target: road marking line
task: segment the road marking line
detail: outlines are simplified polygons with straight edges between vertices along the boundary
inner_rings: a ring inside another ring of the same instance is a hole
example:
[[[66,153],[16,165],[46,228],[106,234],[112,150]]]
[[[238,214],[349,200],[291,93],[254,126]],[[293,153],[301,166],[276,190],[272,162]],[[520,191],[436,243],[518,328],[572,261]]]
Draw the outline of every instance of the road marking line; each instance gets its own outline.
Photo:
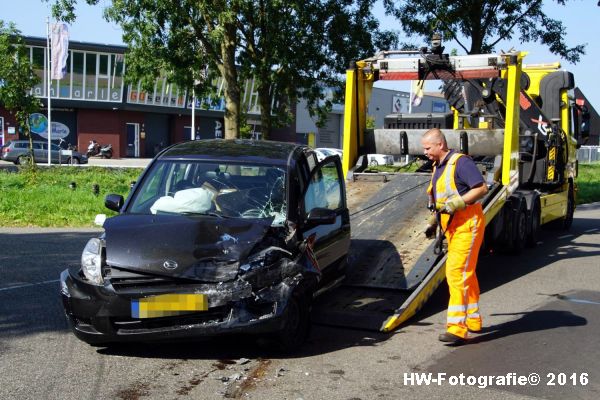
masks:
[[[36,283],[32,283],[8,287],[0,288],[0,291],[5,291],[22,288],[51,283],[55,283],[61,281],[58,279],[54,280],[46,281]]]
[[[588,233],[597,231],[599,229],[597,228],[591,228],[593,229],[589,229],[585,231],[584,232],[584,233]]]
[[[558,239],[563,239],[575,236],[572,234],[566,234],[568,235],[559,236]]]

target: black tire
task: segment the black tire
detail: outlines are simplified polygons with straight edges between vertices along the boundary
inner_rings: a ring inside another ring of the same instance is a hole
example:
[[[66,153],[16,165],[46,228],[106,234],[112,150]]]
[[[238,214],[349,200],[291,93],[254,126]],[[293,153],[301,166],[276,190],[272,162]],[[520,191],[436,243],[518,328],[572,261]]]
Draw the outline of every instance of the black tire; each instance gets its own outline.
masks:
[[[567,203],[567,208],[565,216],[551,221],[551,222],[546,225],[549,229],[558,230],[569,230],[572,225],[575,207],[575,198],[574,194],[573,183],[569,182],[568,194]]]
[[[521,200],[515,212],[514,219],[513,227],[514,231],[513,236],[513,243],[511,247],[511,253],[515,255],[520,254],[522,251],[524,249],[527,237],[528,223],[526,202],[523,200]]]
[[[575,208],[575,201],[574,190],[571,182],[569,185],[568,197],[567,208],[566,216],[561,219],[561,229],[565,230],[569,230],[572,226]]]
[[[75,165],[76,165],[80,164],[80,160],[76,157],[70,157],[68,160],[68,164]]]
[[[536,246],[539,239],[540,228],[541,222],[541,210],[538,198],[534,200],[529,217],[528,233],[527,235],[526,246],[532,248]]]
[[[19,156],[15,162],[16,165],[30,165],[31,163],[31,157],[26,155],[21,155],[23,156]]]
[[[104,153],[103,156],[104,158],[108,159],[112,158],[112,151],[108,151]]]
[[[275,343],[278,350],[284,353],[290,353],[299,349],[305,343],[310,331],[310,298],[306,295],[300,296],[292,295],[287,306],[286,312],[284,317],[285,321],[283,329],[275,334]]]

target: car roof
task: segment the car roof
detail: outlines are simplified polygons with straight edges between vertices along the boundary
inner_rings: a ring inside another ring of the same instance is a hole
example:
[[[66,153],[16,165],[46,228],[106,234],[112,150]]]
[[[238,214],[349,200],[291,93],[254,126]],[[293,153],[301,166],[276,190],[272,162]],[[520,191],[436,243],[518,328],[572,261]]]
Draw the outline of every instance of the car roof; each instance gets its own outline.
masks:
[[[29,140],[25,139],[19,139],[17,140],[11,140],[6,144],[15,143],[29,143]],[[47,143],[47,141],[37,140],[33,140],[32,143]]]
[[[224,139],[208,139],[183,142],[172,146],[168,148],[159,155],[157,159],[186,159],[193,158],[198,159],[215,160],[248,161],[260,163],[267,163],[286,164],[294,153],[300,154],[307,147],[293,143],[264,140]]]

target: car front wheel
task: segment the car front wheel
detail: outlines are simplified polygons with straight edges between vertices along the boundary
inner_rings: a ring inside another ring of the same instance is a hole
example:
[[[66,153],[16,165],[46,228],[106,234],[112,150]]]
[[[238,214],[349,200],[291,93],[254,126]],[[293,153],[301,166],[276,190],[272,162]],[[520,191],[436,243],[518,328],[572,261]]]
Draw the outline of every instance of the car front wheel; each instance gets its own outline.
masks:
[[[307,338],[310,330],[310,301],[307,295],[299,296],[293,295],[290,299],[286,310],[285,321],[283,329],[276,334],[275,340],[278,350],[287,353],[292,352],[300,348]]]

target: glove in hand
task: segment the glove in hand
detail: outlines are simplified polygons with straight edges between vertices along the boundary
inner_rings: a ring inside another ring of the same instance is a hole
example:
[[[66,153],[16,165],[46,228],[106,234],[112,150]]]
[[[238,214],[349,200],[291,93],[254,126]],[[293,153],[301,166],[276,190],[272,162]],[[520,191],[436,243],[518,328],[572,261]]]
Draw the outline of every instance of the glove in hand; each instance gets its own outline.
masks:
[[[432,213],[428,219],[427,224],[428,224],[426,229],[424,232],[427,238],[430,239],[434,238],[436,234],[437,224],[437,220],[436,215]]]
[[[447,213],[452,214],[456,213],[455,212],[455,211],[464,209],[466,207],[466,203],[465,202],[460,195],[455,195],[448,199],[444,205],[444,209]]]

